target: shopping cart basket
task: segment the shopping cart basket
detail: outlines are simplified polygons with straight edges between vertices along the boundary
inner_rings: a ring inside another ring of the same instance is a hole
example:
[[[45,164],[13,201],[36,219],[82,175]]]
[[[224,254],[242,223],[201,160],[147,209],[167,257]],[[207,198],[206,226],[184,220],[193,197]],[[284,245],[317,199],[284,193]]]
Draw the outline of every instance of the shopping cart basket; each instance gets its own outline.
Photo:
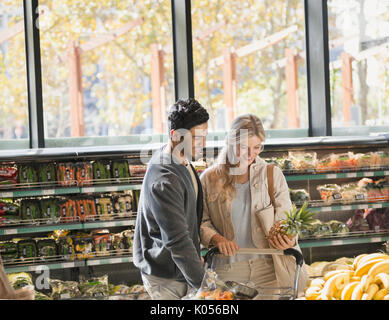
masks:
[[[234,286],[238,285],[241,291],[246,293],[247,296],[255,296],[260,299],[267,300],[292,300],[297,298],[299,276],[301,268],[304,262],[303,255],[298,250],[291,248],[285,250],[271,249],[242,248],[235,253],[237,254],[280,255],[294,256],[296,263],[295,279],[294,277],[293,287],[263,287],[256,289],[231,281],[227,281],[225,282],[227,286]],[[217,247],[213,247],[204,255],[204,270],[208,269],[212,260],[215,255],[220,253]]]

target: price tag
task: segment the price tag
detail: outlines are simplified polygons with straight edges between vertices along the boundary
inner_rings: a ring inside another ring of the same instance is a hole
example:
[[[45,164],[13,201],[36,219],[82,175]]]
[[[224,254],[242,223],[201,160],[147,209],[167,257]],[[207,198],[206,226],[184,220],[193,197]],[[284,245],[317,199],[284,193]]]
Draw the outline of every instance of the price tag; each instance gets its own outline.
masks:
[[[71,268],[75,267],[75,263],[73,262],[70,262],[66,263],[62,263],[62,267],[65,268]]]
[[[372,205],[372,208],[382,208],[382,204],[378,203],[376,203]]]
[[[112,264],[122,263],[123,261],[123,259],[121,258],[112,258],[114,259],[109,259],[109,263]]]
[[[352,206],[348,205],[346,206],[342,206],[341,209],[344,210],[352,210]]]
[[[357,173],[355,172],[351,172],[353,173],[346,173],[346,177],[348,178],[352,178],[357,177]]]
[[[112,227],[116,226],[116,223],[114,222],[105,222],[104,224],[103,222],[103,227]]]
[[[335,174],[327,174],[326,177],[328,179],[336,179],[337,177],[337,175]]]
[[[367,176],[374,176],[374,172],[364,172],[364,174],[362,174],[366,177]]]
[[[118,186],[107,186],[106,189],[106,191],[110,192],[117,191],[118,191]]]
[[[95,188],[93,187],[84,187],[86,188],[82,188],[82,192],[85,193],[91,193],[95,192]]]
[[[13,196],[13,192],[1,192],[0,195],[1,198],[12,198]]]
[[[42,195],[53,195],[55,194],[55,190],[53,189],[43,189],[42,191]]]
[[[370,240],[370,242],[374,243],[379,242],[385,241],[380,237],[372,237]]]
[[[331,240],[331,245],[343,245],[343,241],[341,240],[333,240],[332,242]]]
[[[91,260],[87,262],[88,267],[89,266],[100,265],[100,261],[98,260]]]
[[[332,207],[322,207],[321,210],[323,212],[327,212],[332,211]]]
[[[5,235],[10,235],[17,234],[18,232],[18,230],[16,229],[5,229],[4,232]]]

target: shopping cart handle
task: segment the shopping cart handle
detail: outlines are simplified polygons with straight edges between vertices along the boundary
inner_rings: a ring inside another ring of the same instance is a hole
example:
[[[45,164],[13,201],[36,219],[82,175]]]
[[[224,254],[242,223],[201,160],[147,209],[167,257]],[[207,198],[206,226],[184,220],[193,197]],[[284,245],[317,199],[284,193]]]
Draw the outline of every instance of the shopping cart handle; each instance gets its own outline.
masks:
[[[283,251],[285,255],[290,255],[294,256],[296,260],[296,264],[300,266],[301,267],[303,265],[304,261],[303,254],[302,256],[301,252],[293,248],[289,248]]]
[[[213,247],[211,248],[210,248],[204,256],[203,258],[204,260],[204,264],[208,263],[209,259],[213,259],[212,258],[215,254],[219,254],[220,252],[218,248],[219,247]]]

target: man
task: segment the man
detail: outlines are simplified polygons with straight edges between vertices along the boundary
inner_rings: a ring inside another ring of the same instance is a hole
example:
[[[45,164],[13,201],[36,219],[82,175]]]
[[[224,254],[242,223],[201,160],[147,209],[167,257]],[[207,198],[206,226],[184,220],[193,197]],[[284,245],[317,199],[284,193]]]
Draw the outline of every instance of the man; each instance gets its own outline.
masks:
[[[207,111],[194,99],[178,100],[172,107],[168,115],[169,135],[169,142],[152,156],[145,175],[140,196],[135,231],[133,249],[134,265],[140,269],[143,282],[145,287],[152,299],[174,300],[179,299],[186,295],[189,288],[199,288],[204,274],[200,256],[199,229],[202,218],[203,204],[202,188],[198,177],[190,161],[196,160],[202,157],[208,126],[207,122],[209,118]]]

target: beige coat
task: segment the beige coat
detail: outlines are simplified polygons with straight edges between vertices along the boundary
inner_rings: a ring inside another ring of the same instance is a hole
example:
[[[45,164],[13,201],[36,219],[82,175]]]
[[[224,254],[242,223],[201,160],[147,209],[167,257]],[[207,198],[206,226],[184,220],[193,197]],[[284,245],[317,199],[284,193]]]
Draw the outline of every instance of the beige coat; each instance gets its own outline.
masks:
[[[258,248],[269,248],[270,246],[266,237],[270,229],[276,221],[285,217],[285,210],[289,211],[292,207],[287,183],[281,169],[275,166],[274,171],[275,213],[270,198],[268,191],[267,174],[267,163],[258,157],[250,167],[251,212],[251,230],[253,243]],[[235,237],[231,216],[231,211],[232,197],[221,192],[222,188],[222,181],[214,176],[215,167],[211,167],[204,171],[200,178],[201,179],[204,195],[204,206],[203,217],[200,232],[201,243],[205,246],[209,248],[211,238],[218,233],[232,241]],[[279,286],[291,286],[295,275],[295,263],[294,258],[287,256],[273,256],[275,271]],[[306,270],[304,265],[300,274],[299,285],[299,290],[300,294],[306,286],[308,280]],[[301,251],[298,244],[294,247]]]

